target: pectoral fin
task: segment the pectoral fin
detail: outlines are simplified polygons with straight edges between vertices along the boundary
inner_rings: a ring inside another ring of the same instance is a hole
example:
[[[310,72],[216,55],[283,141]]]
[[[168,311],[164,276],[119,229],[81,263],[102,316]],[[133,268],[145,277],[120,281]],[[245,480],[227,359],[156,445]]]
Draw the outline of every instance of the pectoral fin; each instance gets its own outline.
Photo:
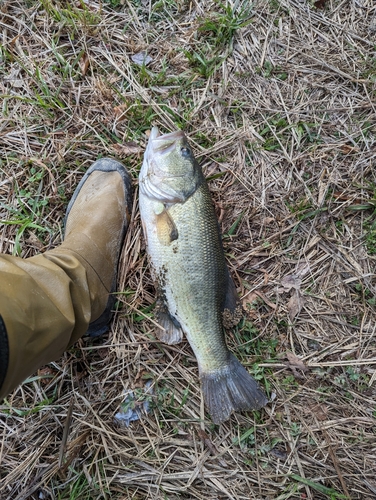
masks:
[[[174,222],[167,210],[163,210],[162,212],[156,215],[156,223],[157,235],[159,240],[162,245],[166,246],[170,245],[172,241],[178,239],[178,231]]]
[[[156,334],[158,339],[165,343],[170,345],[180,343],[183,338],[183,332],[180,324],[169,312],[166,305],[163,300],[159,298],[156,305],[155,312],[157,321],[161,327],[156,329]]]

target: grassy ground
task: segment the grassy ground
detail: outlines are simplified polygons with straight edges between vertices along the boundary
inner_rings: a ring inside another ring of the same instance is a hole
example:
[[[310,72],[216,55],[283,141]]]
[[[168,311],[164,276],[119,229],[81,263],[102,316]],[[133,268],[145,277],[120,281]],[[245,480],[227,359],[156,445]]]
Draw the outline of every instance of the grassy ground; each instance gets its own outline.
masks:
[[[136,198],[131,229],[128,234],[122,260],[117,311],[111,330],[104,338],[94,341],[83,339],[59,360],[35,374],[0,405],[0,498],[5,499],[305,499],[375,499],[376,413],[375,265],[376,245],[376,107],[376,7],[373,0],[262,0],[248,1],[114,0],[107,2],[48,0],[4,0],[0,5],[0,152],[0,251],[26,257],[60,244],[63,213],[75,186],[93,159],[109,155],[125,162],[136,182],[148,131],[153,123],[165,131],[184,128],[206,173],[222,229],[227,258],[248,316],[228,336],[228,344],[266,390],[273,401],[261,412],[238,414],[219,427],[203,415],[196,363],[188,343],[170,348],[156,341],[153,329],[154,290],[145,257]],[[149,378],[153,381],[152,413],[127,429],[113,422],[126,388],[141,389]]]

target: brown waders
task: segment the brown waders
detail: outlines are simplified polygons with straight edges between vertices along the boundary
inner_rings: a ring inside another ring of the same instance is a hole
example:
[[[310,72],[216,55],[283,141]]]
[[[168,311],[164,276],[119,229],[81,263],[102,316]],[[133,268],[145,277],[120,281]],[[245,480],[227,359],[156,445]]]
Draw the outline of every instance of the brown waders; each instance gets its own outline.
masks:
[[[123,166],[114,160],[104,159],[96,161],[85,175],[78,186],[68,207],[65,224],[65,235],[63,243],[54,249],[27,259],[0,254],[0,401],[42,365],[59,358],[65,350],[86,333],[94,337],[105,332],[109,323],[113,304],[118,261],[131,210],[131,180]]]

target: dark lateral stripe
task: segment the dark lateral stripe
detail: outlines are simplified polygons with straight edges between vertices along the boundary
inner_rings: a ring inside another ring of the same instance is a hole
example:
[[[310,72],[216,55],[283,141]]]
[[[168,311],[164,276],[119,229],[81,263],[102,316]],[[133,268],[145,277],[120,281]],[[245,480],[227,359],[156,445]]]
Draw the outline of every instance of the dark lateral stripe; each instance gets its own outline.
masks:
[[[0,317],[0,390],[5,379],[8,367],[9,359],[9,348],[8,337],[5,325],[1,316]]]

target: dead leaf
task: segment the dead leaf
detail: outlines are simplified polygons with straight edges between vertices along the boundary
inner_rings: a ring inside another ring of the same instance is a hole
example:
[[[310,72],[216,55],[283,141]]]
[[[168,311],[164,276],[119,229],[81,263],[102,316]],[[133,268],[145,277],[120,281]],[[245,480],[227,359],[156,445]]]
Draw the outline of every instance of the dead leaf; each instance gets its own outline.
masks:
[[[27,243],[30,244],[39,250],[43,248],[44,245],[43,244],[40,240],[35,233],[29,230],[29,236],[26,240]]]
[[[13,68],[11,72],[3,78],[4,83],[5,82],[9,82],[12,87],[17,88],[23,88],[25,85],[25,81],[18,77],[22,75],[20,75],[20,69],[18,68]],[[17,36],[14,40],[15,40],[19,39],[18,38]]]
[[[294,293],[291,296],[287,304],[288,314],[289,312],[289,317],[291,321],[299,314],[302,308],[304,302],[304,298],[303,297],[298,289],[296,289]]]
[[[102,348],[98,350],[98,355],[102,360],[108,357],[110,353],[110,349],[108,348]]]
[[[312,405],[309,409],[309,413],[314,414],[319,421],[323,421],[327,420],[328,410],[328,408],[318,403],[319,404]]]
[[[264,283],[262,283],[266,286],[268,284],[269,280],[269,275],[267,269],[261,268],[260,267],[260,272],[264,273]]]
[[[270,301],[263,293],[256,290],[255,291],[254,293],[259,297],[270,307],[274,310],[277,308],[276,304]]]
[[[344,193],[339,191],[336,191],[332,193],[333,197],[335,200],[346,201],[350,201],[354,203],[355,204],[359,204],[363,203],[363,200],[360,198],[355,198],[352,196],[345,195]]]
[[[292,370],[293,374],[296,378],[302,378],[302,375],[296,370],[300,370],[304,373],[308,370],[308,368],[301,359],[291,352],[286,352],[286,356],[288,360],[287,366]]]
[[[358,151],[360,150],[356,147],[345,144],[343,144],[340,149],[342,153],[347,155],[348,154],[352,154],[360,152]]]
[[[136,374],[136,376],[132,385],[132,387],[133,389],[138,388],[143,388],[145,384],[144,376],[146,372],[146,370],[142,369]]]
[[[257,294],[254,292],[252,292],[242,299],[241,301],[243,309],[247,314],[249,318],[256,318],[258,313],[257,312],[256,308],[251,307],[256,303],[256,302],[259,298]]]
[[[88,54],[85,51],[79,61],[79,64],[81,71],[82,74],[84,77],[88,69],[90,63]]]
[[[275,217],[265,217],[263,220],[263,224],[266,226],[268,226],[273,222],[275,222]]]
[[[119,105],[120,106],[115,106],[113,109],[114,114],[116,118],[118,118],[126,111],[129,106],[129,103],[127,102],[124,103]]]
[[[311,268],[310,269],[310,264],[307,262],[302,262],[296,269],[296,276],[298,276],[300,278],[304,277],[306,274],[310,272]]]
[[[47,366],[40,368],[37,373],[40,378],[40,384],[43,386],[47,385],[55,375],[57,372],[51,368]]]
[[[201,429],[197,429],[197,432],[204,445],[208,448],[213,456],[218,456],[219,452],[207,433],[205,431]],[[227,467],[227,466],[226,462],[218,457],[219,461],[223,467]]]
[[[288,457],[288,454],[285,448],[284,449],[282,445],[277,445],[277,446],[273,448],[270,450],[270,454],[271,454],[278,459],[286,461]]]
[[[243,305],[244,308],[247,309],[247,305],[250,305],[258,300],[258,296],[254,291],[248,294],[242,299]]]
[[[300,290],[301,280],[297,275],[291,274],[293,275],[287,275],[282,278],[281,283],[283,289],[279,291],[283,292],[281,293],[288,292],[292,289]]]
[[[327,0],[316,0],[314,3],[314,7],[318,9],[324,9],[327,2]]]
[[[128,156],[134,154],[138,154],[143,152],[143,148],[142,148],[136,143],[132,141],[133,142],[121,143],[116,143],[112,144],[112,148],[115,152],[117,154],[120,156]]]
[[[146,52],[147,51],[141,51],[131,56],[131,60],[135,63],[140,66],[146,66],[151,62],[153,61],[152,57],[148,56]]]
[[[86,0],[80,0],[80,1],[75,3],[75,6],[79,9],[84,9],[86,8],[91,10],[92,11],[96,11],[97,13],[100,9],[101,11],[101,5],[92,1]]]

